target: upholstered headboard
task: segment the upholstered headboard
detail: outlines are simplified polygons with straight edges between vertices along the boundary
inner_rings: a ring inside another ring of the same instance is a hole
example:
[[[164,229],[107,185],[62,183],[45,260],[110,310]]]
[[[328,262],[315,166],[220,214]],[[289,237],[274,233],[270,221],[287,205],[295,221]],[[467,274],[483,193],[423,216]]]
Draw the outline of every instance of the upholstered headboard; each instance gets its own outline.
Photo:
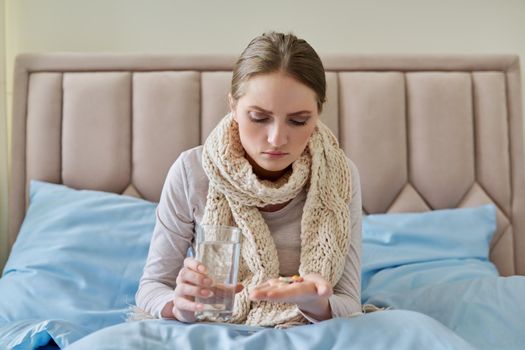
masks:
[[[342,147],[357,165],[361,175],[364,213],[415,211],[472,206],[492,202],[498,207],[498,230],[492,242],[491,257],[502,275],[525,274],[525,194],[519,59],[512,55],[459,56],[410,56],[343,55],[322,57],[327,73],[328,95],[322,118],[339,137]],[[13,113],[13,143],[9,233],[10,243],[14,242],[26,210],[28,181],[33,178],[75,187],[138,195],[157,202],[167,170],[182,150],[199,145],[227,110],[227,94],[235,57],[206,56],[90,54],[23,54],[16,59]]]

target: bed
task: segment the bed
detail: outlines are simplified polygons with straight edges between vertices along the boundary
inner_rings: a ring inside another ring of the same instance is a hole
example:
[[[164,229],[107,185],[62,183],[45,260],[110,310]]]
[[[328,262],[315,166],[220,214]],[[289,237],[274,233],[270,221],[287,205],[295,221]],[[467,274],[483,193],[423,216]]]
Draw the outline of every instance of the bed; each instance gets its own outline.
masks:
[[[52,53],[19,55],[16,59],[14,82],[9,231],[11,253],[0,280],[0,348],[30,349],[189,348],[249,348],[420,349],[517,349],[525,347],[525,277],[525,178],[519,57],[510,55],[335,55],[322,57],[327,73],[327,101],[321,117],[339,139],[341,146],[359,169],[362,188],[363,225],[362,266],[362,302],[387,309],[283,330],[235,325],[200,323],[189,325],[173,321],[149,319],[134,321],[128,319],[146,256],[155,218],[155,210],[167,171],[181,152],[203,143],[210,130],[227,112],[227,95],[235,56]]]

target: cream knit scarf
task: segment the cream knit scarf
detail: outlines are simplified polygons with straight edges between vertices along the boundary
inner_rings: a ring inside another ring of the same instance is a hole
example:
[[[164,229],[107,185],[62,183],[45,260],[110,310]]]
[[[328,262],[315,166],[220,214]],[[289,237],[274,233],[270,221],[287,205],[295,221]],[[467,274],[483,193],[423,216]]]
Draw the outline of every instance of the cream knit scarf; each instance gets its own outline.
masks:
[[[301,315],[296,305],[263,301],[255,302],[249,300],[248,296],[252,288],[268,279],[279,277],[279,262],[276,247],[271,234],[258,208],[271,204],[287,202],[295,197],[306,187],[308,191],[301,221],[301,248],[299,274],[319,273],[334,286],[342,275],[349,243],[350,228],[349,203],[351,199],[351,175],[347,159],[329,128],[319,121],[303,154],[293,163],[291,171],[275,182],[258,179],[246,157],[240,141],[237,123],[229,113],[221,121],[207,139],[204,145],[202,160],[203,167],[209,179],[209,190],[202,224],[219,224],[236,226],[242,229],[241,255],[238,279],[244,286],[244,290],[236,295],[232,323],[245,323],[250,325],[286,327],[296,324],[308,323],[306,319]]]

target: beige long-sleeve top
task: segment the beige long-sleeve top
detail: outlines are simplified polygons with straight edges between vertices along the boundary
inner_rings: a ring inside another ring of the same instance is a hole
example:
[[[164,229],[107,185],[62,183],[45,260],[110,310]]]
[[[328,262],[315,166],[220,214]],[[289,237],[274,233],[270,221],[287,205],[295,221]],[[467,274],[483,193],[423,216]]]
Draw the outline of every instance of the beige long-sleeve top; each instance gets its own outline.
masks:
[[[171,167],[166,178],[156,213],[156,223],[152,237],[147,260],[136,296],[136,304],[156,317],[161,318],[160,314],[164,306],[172,299],[178,273],[182,267],[188,248],[194,237],[194,227],[201,222],[204,212],[208,189],[208,179],[201,165],[202,145],[182,153]],[[352,177],[352,199],[349,206],[351,225],[350,244],[342,276],[334,288],[334,292],[329,301],[333,317],[345,317],[361,311],[360,290],[361,218],[362,214],[360,184],[358,172],[354,164],[349,160]],[[282,209],[272,212],[260,211],[269,228],[276,245],[280,266],[280,275],[291,275],[298,274],[301,244],[300,235],[301,229],[300,225],[306,194],[304,190]],[[310,322],[318,321],[304,314]]]

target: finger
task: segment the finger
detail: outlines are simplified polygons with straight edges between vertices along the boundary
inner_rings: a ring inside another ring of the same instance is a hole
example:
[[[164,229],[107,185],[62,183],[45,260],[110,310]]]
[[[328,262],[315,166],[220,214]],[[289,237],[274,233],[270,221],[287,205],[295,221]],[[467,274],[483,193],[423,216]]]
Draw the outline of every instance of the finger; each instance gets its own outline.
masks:
[[[208,272],[206,266],[194,258],[190,257],[186,257],[184,261],[184,267],[186,267],[195,271],[205,274]]]
[[[174,307],[173,306],[172,312],[175,318],[180,321],[183,322],[188,323],[192,323],[196,321],[196,319],[195,312],[183,310],[180,310]]]
[[[278,279],[270,279],[254,287],[253,290],[262,290],[271,286],[275,286],[281,284]]]
[[[305,276],[305,281],[309,281],[314,283],[316,287],[318,295],[324,297],[328,297],[332,295],[333,294],[333,290],[331,284],[322,277],[321,275],[317,274],[309,274]]]
[[[259,290],[252,290],[249,295],[249,299],[254,300],[263,300],[267,298],[266,292],[263,292]]]
[[[196,321],[195,311],[190,311],[177,308],[175,303],[175,299],[173,299],[172,304],[173,304],[172,308],[172,312],[175,318],[180,321],[183,322],[188,323],[192,323]]]
[[[284,283],[280,280],[276,278],[272,278],[260,284],[253,288],[250,294],[250,297],[254,300],[262,300],[267,298],[268,296],[267,294],[269,291],[288,286],[288,284]]]
[[[178,284],[175,289],[175,294],[179,296],[188,296],[204,298],[208,298],[212,296],[213,296],[213,292],[211,290],[193,285],[192,285],[185,283],[181,283],[183,284]]]
[[[263,299],[265,299],[267,295],[267,292],[274,288],[276,288],[276,286],[271,286],[268,284],[262,284],[252,289],[250,296],[251,297],[256,300]]]
[[[213,295],[217,297],[218,298],[230,298],[234,296],[234,294],[239,292],[243,290],[244,288],[242,284],[236,284],[236,285],[220,283],[216,283],[211,287],[208,288],[212,291],[213,291]]]
[[[286,288],[289,286],[286,284],[281,284],[279,285],[266,285],[252,290],[255,292],[261,294],[265,294],[271,291],[284,288]]]
[[[272,278],[267,281],[269,286],[279,286],[286,285],[286,283],[284,283],[278,278]]]
[[[325,284],[320,284],[322,285],[317,286],[317,291],[318,295],[324,297],[328,297],[332,295],[332,290],[330,287]]]
[[[284,290],[288,289],[292,285],[281,283],[279,284],[269,284],[253,289],[251,293],[250,292],[250,297],[254,300],[266,300],[270,298],[270,293],[274,293],[279,290]]]
[[[193,312],[197,311],[201,311],[204,307],[202,303],[195,302],[187,299],[183,297],[178,296],[174,298],[174,308],[175,308],[182,311],[189,311]]]
[[[262,292],[266,292],[270,290],[278,289],[287,287],[293,284],[283,282],[281,279],[273,278],[274,279],[270,279],[263,283],[256,286],[254,289],[255,290]]]
[[[286,288],[289,284],[283,282],[278,278],[272,278],[260,284],[253,288],[249,296],[253,300],[266,300],[268,297],[268,292],[277,289]]]
[[[213,285],[213,283],[212,279],[211,279],[205,275],[195,271],[189,268],[184,267],[179,273],[180,279],[182,283],[188,283],[199,286],[204,287],[209,287]]]
[[[276,301],[281,301],[292,298],[299,297],[303,298],[309,296],[314,296],[318,294],[316,287],[314,283],[292,283],[280,288],[275,288],[271,290],[267,291],[267,298]]]

